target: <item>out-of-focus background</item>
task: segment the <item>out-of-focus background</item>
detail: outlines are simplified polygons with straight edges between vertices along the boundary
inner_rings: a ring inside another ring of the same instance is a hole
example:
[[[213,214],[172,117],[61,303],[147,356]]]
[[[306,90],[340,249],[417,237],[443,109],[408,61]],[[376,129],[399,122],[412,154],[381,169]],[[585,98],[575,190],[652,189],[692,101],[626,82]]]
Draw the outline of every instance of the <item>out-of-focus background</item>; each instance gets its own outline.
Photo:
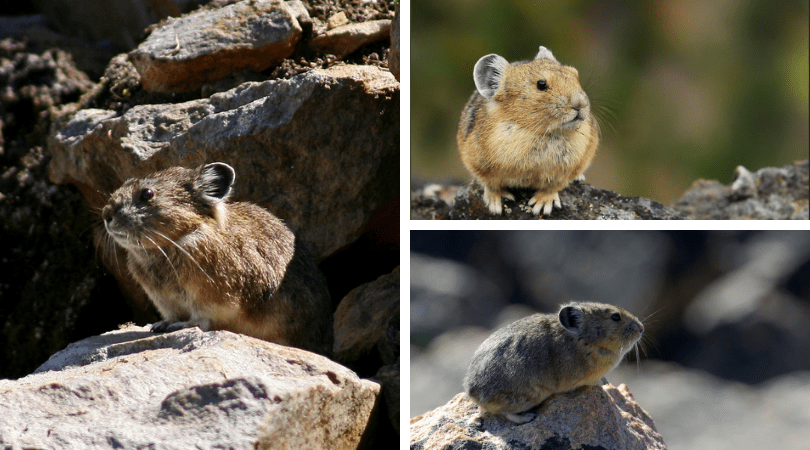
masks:
[[[808,158],[808,1],[663,0],[640,2],[606,1],[452,0],[439,1],[415,0],[411,3],[411,147],[412,183],[417,184],[432,181],[458,182],[471,180],[456,152],[455,133],[461,109],[475,88],[471,69],[480,57],[494,52],[511,61],[533,58],[541,44],[549,48],[561,63],[576,67],[602,129],[601,146],[586,176],[588,183],[626,195],[645,196],[668,204],[676,200],[697,178],[716,179],[728,185],[738,164],[753,171],[767,166],[780,166]]]
[[[411,417],[444,404],[462,390],[462,378],[474,350],[493,330],[533,312],[556,312],[560,304],[573,300],[618,304],[645,321],[641,362],[633,355],[607,378],[615,385],[625,383],[656,424],[670,449],[720,449],[806,448],[810,417],[807,401],[810,396],[810,231],[682,231],[411,231]]]

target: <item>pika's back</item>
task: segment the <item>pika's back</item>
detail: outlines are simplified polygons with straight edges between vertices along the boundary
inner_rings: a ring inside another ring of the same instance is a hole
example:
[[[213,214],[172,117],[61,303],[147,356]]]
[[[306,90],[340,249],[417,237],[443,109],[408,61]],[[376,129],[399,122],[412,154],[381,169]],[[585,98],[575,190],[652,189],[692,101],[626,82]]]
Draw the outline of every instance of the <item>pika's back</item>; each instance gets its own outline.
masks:
[[[530,204],[538,204],[533,210],[535,214],[551,212],[552,204],[560,206],[557,192],[583,173],[590,163],[598,145],[598,125],[591,112],[589,98],[580,85],[578,72],[575,68],[560,64],[546,47],[541,47],[534,60],[510,63],[497,54],[486,55],[476,63],[473,73],[476,89],[463,109],[457,132],[457,141],[462,161],[465,166],[485,190],[485,200],[492,214],[502,213],[501,197],[512,198],[505,188],[531,188],[537,191]]]

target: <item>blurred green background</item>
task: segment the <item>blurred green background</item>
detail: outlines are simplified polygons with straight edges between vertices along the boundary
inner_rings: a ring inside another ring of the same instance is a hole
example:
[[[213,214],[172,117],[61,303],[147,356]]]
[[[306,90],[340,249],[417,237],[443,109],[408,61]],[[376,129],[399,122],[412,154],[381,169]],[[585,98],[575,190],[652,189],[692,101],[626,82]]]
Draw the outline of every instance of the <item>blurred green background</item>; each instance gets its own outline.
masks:
[[[455,132],[461,110],[474,88],[472,69],[479,57],[494,52],[511,61],[532,58],[541,44],[549,48],[560,62],[576,67],[602,129],[601,145],[586,176],[588,183],[626,195],[649,197],[667,204],[676,201],[695,179],[704,178],[729,183],[738,164],[753,171],[767,166],[782,166],[808,157],[808,1],[669,0],[628,2],[624,1],[412,0],[411,5],[411,165],[413,183],[470,180],[457,154]]]

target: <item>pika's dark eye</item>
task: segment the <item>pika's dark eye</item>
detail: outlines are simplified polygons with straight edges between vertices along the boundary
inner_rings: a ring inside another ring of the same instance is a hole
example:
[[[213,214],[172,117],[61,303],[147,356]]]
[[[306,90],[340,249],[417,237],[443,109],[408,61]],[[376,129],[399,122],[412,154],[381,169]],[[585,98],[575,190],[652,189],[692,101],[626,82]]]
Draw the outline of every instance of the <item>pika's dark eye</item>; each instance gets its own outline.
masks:
[[[548,88],[547,82],[544,80],[538,80],[537,83],[537,88],[541,91],[546,91]]]
[[[620,314],[616,313],[614,313],[611,317],[612,320],[615,321],[620,321],[621,319],[621,318]]]
[[[146,202],[153,198],[154,196],[154,192],[152,189],[146,188],[142,190],[141,191],[139,197],[140,201]]]

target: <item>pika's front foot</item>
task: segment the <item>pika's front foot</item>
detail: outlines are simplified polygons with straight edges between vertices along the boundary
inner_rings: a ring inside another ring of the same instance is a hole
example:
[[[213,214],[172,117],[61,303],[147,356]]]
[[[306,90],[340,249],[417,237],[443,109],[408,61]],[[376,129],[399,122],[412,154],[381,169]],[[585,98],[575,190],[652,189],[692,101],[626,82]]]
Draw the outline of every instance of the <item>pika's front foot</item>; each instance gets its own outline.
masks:
[[[485,186],[484,189],[484,200],[490,212],[495,215],[502,215],[502,198],[506,198],[513,201],[515,200],[514,196],[509,192],[502,190],[493,190]]]
[[[151,331],[159,333],[165,333],[172,332],[187,328],[198,327],[203,331],[208,331],[208,324],[204,323],[201,321],[184,321],[162,320],[153,324],[152,323]]]
[[[532,207],[532,213],[536,215],[542,214],[547,215],[551,213],[554,205],[561,210],[561,202],[557,191],[552,194],[538,192],[529,200],[528,205]]]
[[[524,424],[530,422],[536,418],[537,414],[533,413],[524,412],[519,414],[511,413],[501,413],[505,418],[510,421],[517,424]]]

